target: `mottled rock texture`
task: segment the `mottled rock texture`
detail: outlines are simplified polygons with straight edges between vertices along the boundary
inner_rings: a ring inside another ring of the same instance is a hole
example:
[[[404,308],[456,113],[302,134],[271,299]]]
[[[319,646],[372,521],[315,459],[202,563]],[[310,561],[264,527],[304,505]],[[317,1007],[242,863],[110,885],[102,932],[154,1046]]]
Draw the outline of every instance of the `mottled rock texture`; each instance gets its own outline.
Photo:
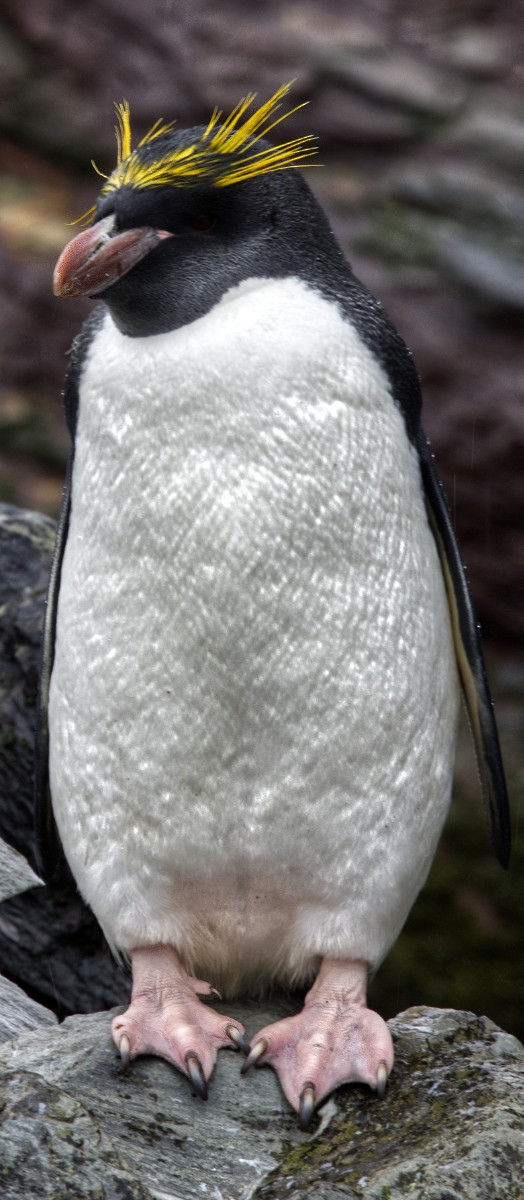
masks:
[[[57,1017],[47,1009],[31,1000],[18,986],[0,975],[0,1043],[28,1030],[56,1024]],[[40,882],[24,858],[4,841],[0,838],[0,902],[38,886]]]
[[[237,1053],[221,1052],[207,1105],[191,1094],[187,1081],[160,1060],[138,1059],[124,1076],[118,1070],[109,1034],[110,1014],[68,1018],[61,1026],[21,1034],[0,1047],[0,1186],[8,1200],[59,1197],[156,1200],[192,1200],[201,1195],[220,1200],[285,1200],[333,1200],[342,1196],[361,1200],[517,1200],[524,1169],[523,1119],[524,1047],[488,1020],[469,1013],[413,1008],[391,1022],[398,1062],[383,1102],[362,1087],[345,1087],[324,1106],[312,1135],[301,1134],[270,1069],[262,1069],[241,1080]],[[262,1012],[235,1005],[233,1015],[246,1022],[248,1031],[283,1012],[274,1004]]]

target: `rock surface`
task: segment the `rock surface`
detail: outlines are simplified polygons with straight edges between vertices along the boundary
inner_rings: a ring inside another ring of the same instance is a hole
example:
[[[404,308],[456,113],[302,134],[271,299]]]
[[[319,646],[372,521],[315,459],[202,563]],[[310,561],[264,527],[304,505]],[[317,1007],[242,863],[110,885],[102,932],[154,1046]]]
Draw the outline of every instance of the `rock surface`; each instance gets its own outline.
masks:
[[[109,1034],[110,1014],[72,1017],[59,1026],[21,1034],[0,1046],[0,1182],[6,1200],[75,1196],[75,1200],[193,1200],[200,1195],[215,1200],[302,1200],[347,1198],[379,1200],[517,1200],[524,1171],[522,1123],[524,1116],[524,1047],[485,1018],[454,1011],[411,1009],[390,1022],[396,1045],[396,1067],[383,1102],[362,1087],[345,1087],[324,1105],[312,1135],[300,1134],[295,1116],[288,1110],[271,1069],[258,1070],[241,1080],[237,1054],[221,1052],[207,1105],[192,1094],[186,1080],[162,1061],[144,1058],[133,1063],[126,1074],[119,1072]],[[265,1010],[229,1005],[228,1012],[246,1022],[249,1032],[286,1011],[274,1003]]]
[[[29,999],[23,991],[12,982],[0,975],[0,1043],[29,1030],[58,1023],[56,1016],[47,1009]],[[0,902],[41,884],[39,880],[24,858],[0,838]]]
[[[48,1009],[30,999],[18,986],[0,975],[0,1042],[4,1042],[30,1030],[57,1025],[57,1016]]]
[[[54,522],[39,514],[28,514],[10,505],[0,505],[0,835],[35,864],[32,842],[33,818],[33,773],[34,751],[33,745],[42,619],[55,534]]]
[[[40,880],[22,855],[0,838],[0,903],[20,893],[41,884]]]

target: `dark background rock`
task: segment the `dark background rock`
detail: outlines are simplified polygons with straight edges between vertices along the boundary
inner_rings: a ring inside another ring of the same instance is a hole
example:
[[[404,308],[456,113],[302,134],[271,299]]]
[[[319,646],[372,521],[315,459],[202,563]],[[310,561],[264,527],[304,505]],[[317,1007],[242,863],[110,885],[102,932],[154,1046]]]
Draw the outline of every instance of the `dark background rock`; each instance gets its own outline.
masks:
[[[2,806],[0,834],[15,848],[28,858],[36,871],[37,867],[32,845],[33,805],[34,728],[42,618],[55,534],[54,522],[38,513],[27,517],[20,509],[0,505],[0,560],[1,564],[0,633],[0,797],[10,798],[10,803]]]
[[[113,961],[96,920],[73,889],[59,891],[46,887],[39,888],[2,903],[0,907],[0,969],[5,976],[14,981],[35,1001],[54,1011],[61,1019],[71,1013],[99,1011],[125,1001],[131,992],[126,976]]]
[[[56,1024],[57,1018],[52,1012],[32,1000],[15,984],[0,974],[0,1043],[28,1030]],[[3,901],[33,888],[40,883],[24,857],[0,837],[0,900]]]

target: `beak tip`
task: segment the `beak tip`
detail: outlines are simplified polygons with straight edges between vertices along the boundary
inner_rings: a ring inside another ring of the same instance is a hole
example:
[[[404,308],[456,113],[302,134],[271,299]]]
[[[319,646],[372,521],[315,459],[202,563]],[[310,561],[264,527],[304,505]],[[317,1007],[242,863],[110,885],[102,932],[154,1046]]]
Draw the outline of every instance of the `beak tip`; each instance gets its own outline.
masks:
[[[73,297],[77,294],[71,282],[63,272],[57,269],[59,264],[58,263],[53,274],[53,283],[52,288],[54,296],[62,298],[66,297],[68,298]]]
[[[74,279],[75,269],[77,265],[74,254],[71,253],[71,248],[75,246],[76,238],[72,242],[68,243],[60,255],[54,269],[52,283],[53,294],[58,297],[68,297],[75,294],[75,290],[72,281]]]

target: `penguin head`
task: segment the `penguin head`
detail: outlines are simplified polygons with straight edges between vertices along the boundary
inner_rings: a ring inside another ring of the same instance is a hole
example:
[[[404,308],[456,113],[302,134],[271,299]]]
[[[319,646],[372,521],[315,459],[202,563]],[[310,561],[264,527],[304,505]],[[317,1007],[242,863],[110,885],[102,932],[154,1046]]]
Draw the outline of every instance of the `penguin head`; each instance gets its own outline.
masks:
[[[284,85],[262,106],[242,121],[255,97],[245,97],[222,124],[216,110],[208,125],[180,131],[158,122],[132,151],[128,105],[117,105],[118,165],[105,182],[93,212],[93,223],[66,246],[55,268],[54,293],[65,296],[101,296],[121,332],[134,337],[167,332],[206,314],[230,288],[249,278],[313,273],[321,242],[328,254],[341,255],[323,213],[297,166],[307,165],[317,150],[309,134],[274,146],[263,135],[290,113],[275,116],[290,85]]]

